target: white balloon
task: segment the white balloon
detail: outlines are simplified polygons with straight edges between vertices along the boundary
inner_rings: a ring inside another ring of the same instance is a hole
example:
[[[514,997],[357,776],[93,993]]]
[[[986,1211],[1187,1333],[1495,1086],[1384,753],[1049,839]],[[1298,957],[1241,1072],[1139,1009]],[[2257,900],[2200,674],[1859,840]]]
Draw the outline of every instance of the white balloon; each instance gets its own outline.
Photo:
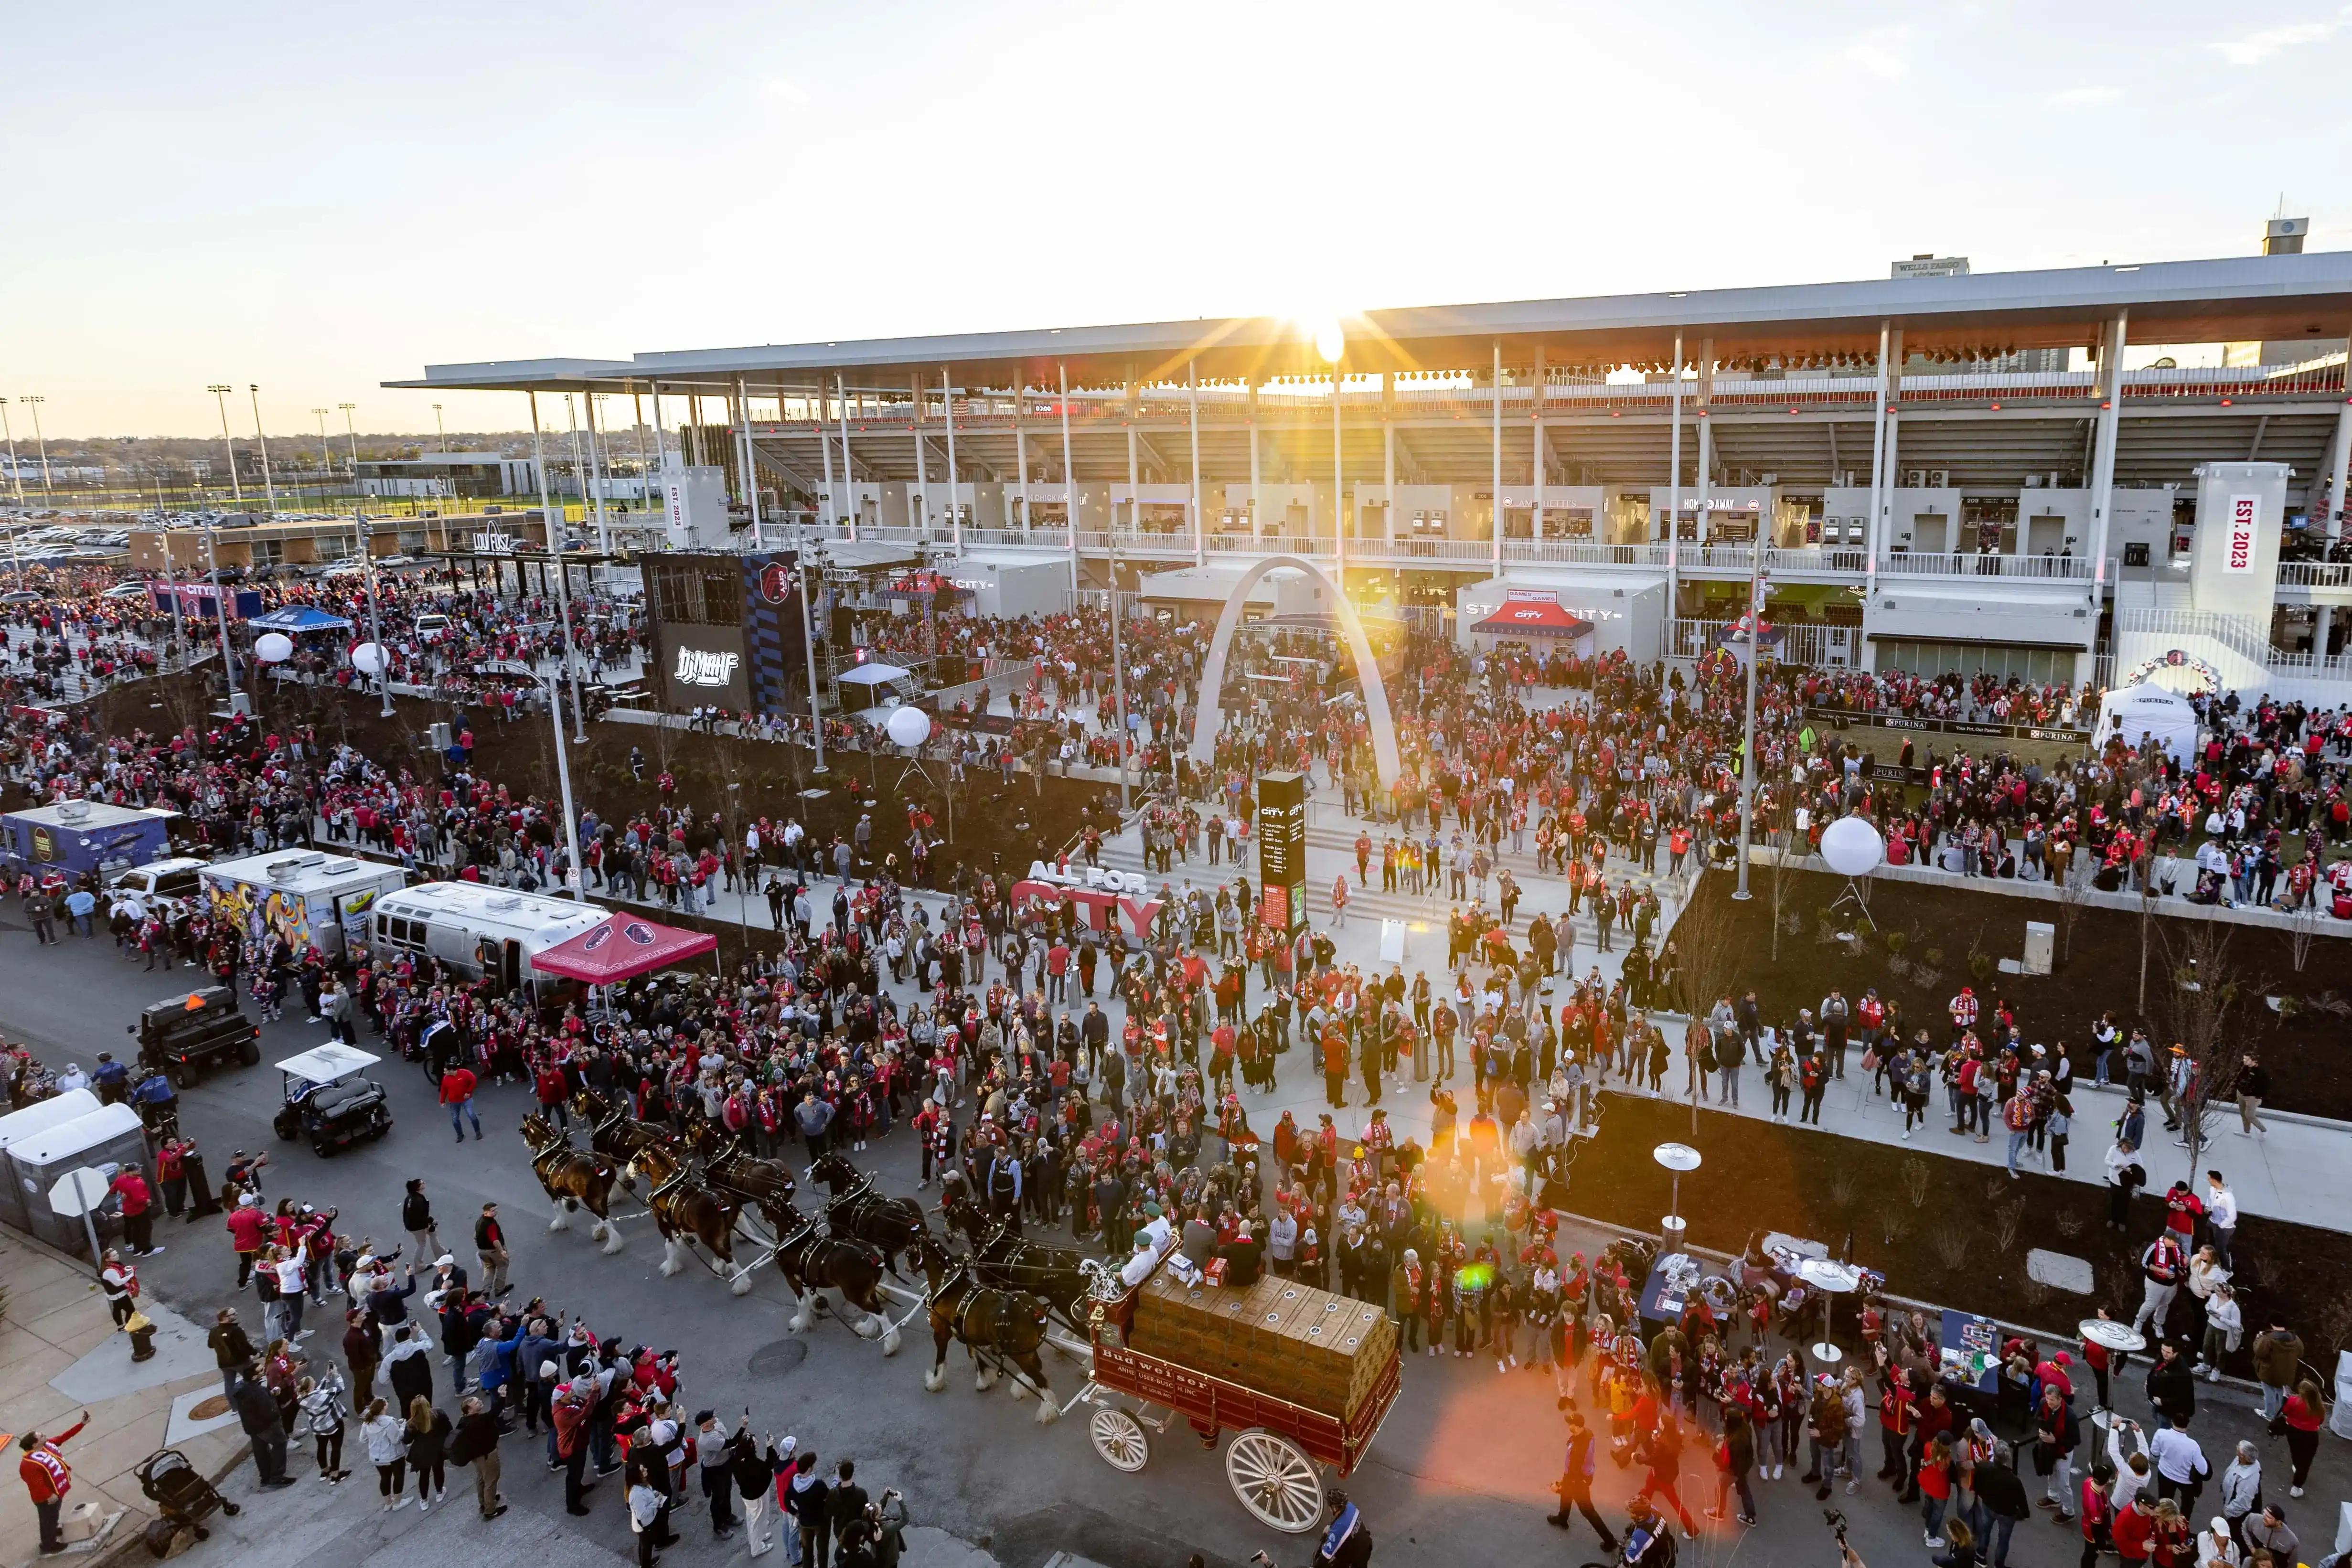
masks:
[[[362,642],[352,648],[350,656],[353,667],[364,674],[373,675],[382,673],[385,663],[385,653],[379,643],[372,642]]]
[[[886,733],[895,744],[910,748],[921,746],[929,738],[932,727],[930,716],[923,709],[910,706],[901,706],[891,713],[885,725]]]
[[[1824,861],[1838,873],[1849,877],[1865,875],[1875,870],[1885,860],[1885,842],[1879,831],[1867,821],[1858,816],[1844,816],[1833,821],[1823,831],[1820,846]]]
[[[282,632],[267,632],[257,639],[253,650],[255,658],[265,664],[273,664],[289,658],[294,649],[294,644],[291,639]]]

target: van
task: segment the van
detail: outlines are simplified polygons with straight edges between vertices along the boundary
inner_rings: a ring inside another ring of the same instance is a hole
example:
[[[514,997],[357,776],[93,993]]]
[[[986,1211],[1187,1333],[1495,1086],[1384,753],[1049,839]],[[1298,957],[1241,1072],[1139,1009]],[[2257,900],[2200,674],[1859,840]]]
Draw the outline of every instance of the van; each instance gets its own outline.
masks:
[[[438,613],[425,613],[416,616],[414,624],[415,632],[420,641],[428,642],[436,641],[447,633],[450,626],[449,616]]]

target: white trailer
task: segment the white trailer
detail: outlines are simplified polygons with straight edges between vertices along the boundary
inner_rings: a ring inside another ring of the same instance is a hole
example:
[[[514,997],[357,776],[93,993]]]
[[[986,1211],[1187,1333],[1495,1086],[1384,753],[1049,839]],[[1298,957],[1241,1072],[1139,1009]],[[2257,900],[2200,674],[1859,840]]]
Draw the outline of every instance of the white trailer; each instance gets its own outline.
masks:
[[[393,893],[378,900],[373,910],[373,939],[378,952],[399,951],[427,955],[469,979],[491,976],[503,992],[527,985],[574,984],[559,977],[539,977],[530,961],[538,955],[589,930],[610,913],[601,905],[467,882],[436,882]]]

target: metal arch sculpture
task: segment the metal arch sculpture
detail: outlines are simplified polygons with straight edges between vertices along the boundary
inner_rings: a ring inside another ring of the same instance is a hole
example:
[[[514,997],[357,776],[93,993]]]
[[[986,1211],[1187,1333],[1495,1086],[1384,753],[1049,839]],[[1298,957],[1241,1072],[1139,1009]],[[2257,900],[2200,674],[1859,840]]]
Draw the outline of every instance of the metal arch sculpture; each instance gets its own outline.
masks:
[[[1222,727],[1222,684],[1226,658],[1248,595],[1270,570],[1288,569],[1307,573],[1331,591],[1341,632],[1357,661],[1380,783],[1384,789],[1393,785],[1401,770],[1393,720],[1377,662],[1360,618],[1337,580],[1318,564],[1290,554],[1262,558],[1244,572],[1221,612],[1204,666],[1200,700],[1190,753],[1194,765],[1204,767],[1213,760],[1214,741]]]

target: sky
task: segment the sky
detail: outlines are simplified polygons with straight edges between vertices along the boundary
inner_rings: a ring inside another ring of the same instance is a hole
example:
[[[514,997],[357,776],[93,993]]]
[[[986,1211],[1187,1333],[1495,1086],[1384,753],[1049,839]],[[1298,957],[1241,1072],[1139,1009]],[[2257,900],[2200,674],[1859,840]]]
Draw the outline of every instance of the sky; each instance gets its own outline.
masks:
[[[2311,249],[2352,249],[2352,126],[2331,107],[2352,68],[2352,4],[1796,5],[1216,0],[1171,6],[1035,0],[512,5],[29,6],[8,9],[12,100],[0,136],[13,201],[0,262],[0,384],[21,437],[33,394],[48,433],[92,436],[216,433],[213,382],[258,386],[269,433],[316,432],[315,409],[352,402],[362,431],[433,431],[432,394],[380,387],[429,363],[1263,313],[1310,316],[1382,307],[1881,277],[1895,256],[1961,253],[1980,271],[2249,254],[2279,203],[2313,222]],[[519,393],[440,393],[450,429],[514,429],[525,417]],[[240,434],[253,429],[250,394],[229,409]]]

